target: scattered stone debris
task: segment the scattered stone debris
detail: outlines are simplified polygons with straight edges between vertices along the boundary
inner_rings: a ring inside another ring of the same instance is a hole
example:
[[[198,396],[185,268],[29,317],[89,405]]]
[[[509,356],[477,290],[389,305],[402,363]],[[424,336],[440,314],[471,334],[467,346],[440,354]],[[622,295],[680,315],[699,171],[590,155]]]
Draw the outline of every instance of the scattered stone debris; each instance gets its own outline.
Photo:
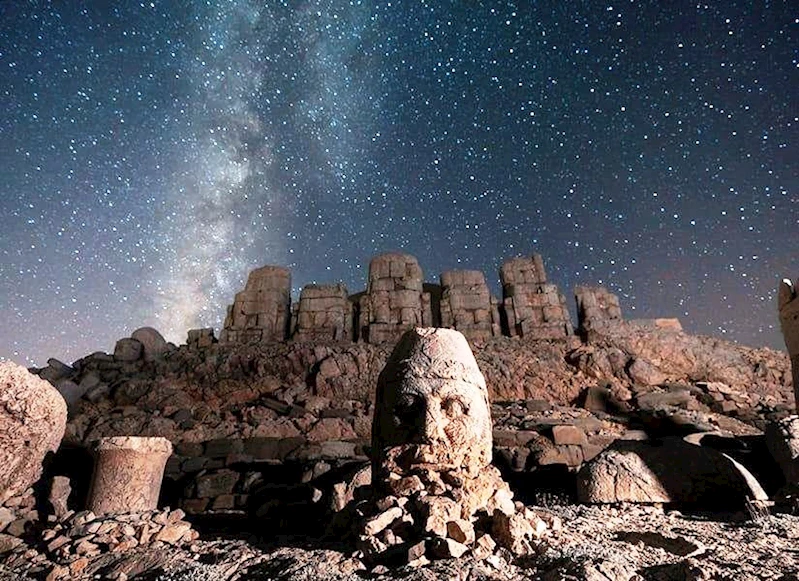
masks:
[[[46,580],[79,578],[94,558],[109,553],[124,553],[135,549],[148,548],[164,550],[183,547],[197,540],[199,535],[184,518],[185,514],[179,509],[173,510],[167,509],[146,512],[99,516],[90,511],[71,512],[62,519],[48,522],[36,531],[32,544],[34,549],[20,543],[2,559],[5,566],[32,573],[46,572]]]

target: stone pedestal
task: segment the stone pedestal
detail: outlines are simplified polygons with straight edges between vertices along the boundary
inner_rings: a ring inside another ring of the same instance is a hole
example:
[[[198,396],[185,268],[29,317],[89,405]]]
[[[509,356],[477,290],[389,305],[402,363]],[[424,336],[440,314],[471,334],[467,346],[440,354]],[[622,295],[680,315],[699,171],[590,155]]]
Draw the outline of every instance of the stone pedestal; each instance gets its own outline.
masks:
[[[102,438],[96,442],[93,450],[95,459],[92,481],[87,504],[87,508],[98,515],[116,513],[145,512],[156,508],[161,486],[165,465],[172,452],[172,446],[169,440],[161,437],[146,437],[121,436]]]

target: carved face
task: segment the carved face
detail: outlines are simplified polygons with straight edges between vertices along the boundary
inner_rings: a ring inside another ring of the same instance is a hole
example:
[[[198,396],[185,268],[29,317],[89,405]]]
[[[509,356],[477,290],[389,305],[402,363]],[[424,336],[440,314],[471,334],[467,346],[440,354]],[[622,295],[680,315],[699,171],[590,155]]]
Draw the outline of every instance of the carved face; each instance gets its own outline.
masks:
[[[389,462],[392,466],[379,466],[394,472],[402,472],[420,468],[439,470],[462,470],[474,475],[491,462],[491,421],[485,384],[466,340],[460,333],[446,329],[418,329],[405,333],[378,381],[377,405],[373,427],[373,454],[377,464]]]

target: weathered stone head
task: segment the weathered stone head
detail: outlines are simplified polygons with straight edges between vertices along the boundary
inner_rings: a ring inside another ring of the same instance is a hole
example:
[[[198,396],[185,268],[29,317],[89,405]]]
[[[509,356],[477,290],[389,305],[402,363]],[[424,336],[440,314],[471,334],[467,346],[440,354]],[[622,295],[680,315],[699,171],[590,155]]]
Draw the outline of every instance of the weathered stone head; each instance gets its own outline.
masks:
[[[392,353],[378,380],[372,436],[373,482],[378,482],[388,473],[405,474],[418,470],[457,472],[473,477],[490,464],[492,451],[492,428],[486,384],[465,337],[455,330],[436,328],[417,328],[405,333]]]

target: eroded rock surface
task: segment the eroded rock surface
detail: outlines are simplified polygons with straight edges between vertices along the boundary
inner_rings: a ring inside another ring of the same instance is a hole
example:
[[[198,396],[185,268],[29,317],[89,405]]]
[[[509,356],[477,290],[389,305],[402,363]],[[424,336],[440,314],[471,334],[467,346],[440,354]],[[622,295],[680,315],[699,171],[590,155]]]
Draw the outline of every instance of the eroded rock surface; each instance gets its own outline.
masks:
[[[48,452],[55,452],[58,448],[65,431],[67,416],[67,408],[64,399],[51,384],[30,373],[24,368],[11,362],[1,362],[0,367],[0,502],[20,493],[37,481],[41,474],[43,460]]]
[[[765,501],[769,498],[750,472],[728,456],[716,450],[692,444],[678,438],[668,438],[655,441],[617,441],[584,466],[577,475],[577,500],[588,503],[612,503],[625,502],[648,503],[678,503],[730,509],[741,508],[747,501]]]
[[[797,290],[799,279],[794,285],[788,278],[781,281],[778,293],[778,311],[781,328],[785,342],[792,364],[795,401],[799,403],[799,294]]]

